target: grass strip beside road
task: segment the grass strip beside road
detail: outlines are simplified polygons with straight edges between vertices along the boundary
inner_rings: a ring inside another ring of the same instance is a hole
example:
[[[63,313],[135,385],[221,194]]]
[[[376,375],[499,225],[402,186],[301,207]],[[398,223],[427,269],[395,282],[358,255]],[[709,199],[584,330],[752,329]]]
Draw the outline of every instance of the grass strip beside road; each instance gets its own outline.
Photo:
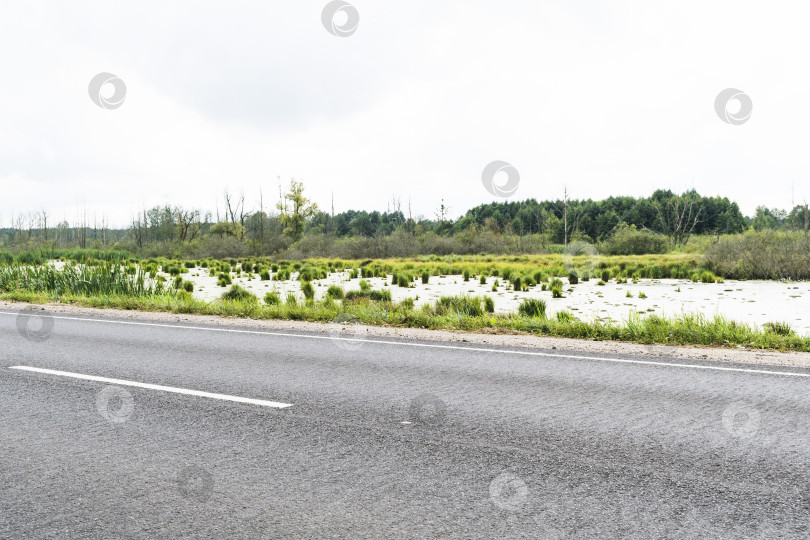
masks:
[[[793,334],[783,334],[732,321],[721,316],[707,317],[701,314],[685,314],[674,317],[646,316],[631,314],[627,320],[584,321],[519,315],[488,314],[472,316],[459,311],[418,308],[384,302],[365,301],[342,304],[331,302],[312,302],[292,304],[263,305],[255,301],[237,301],[219,300],[208,302],[185,295],[155,295],[138,297],[119,295],[99,295],[91,296],[47,294],[20,290],[0,294],[2,300],[43,304],[55,302],[86,307],[206,315],[240,318],[293,320],[316,322],[331,322],[342,313],[359,323],[378,326],[418,328],[457,331],[497,333],[520,333],[556,337],[678,346],[704,346],[792,351],[810,351],[810,338]]]

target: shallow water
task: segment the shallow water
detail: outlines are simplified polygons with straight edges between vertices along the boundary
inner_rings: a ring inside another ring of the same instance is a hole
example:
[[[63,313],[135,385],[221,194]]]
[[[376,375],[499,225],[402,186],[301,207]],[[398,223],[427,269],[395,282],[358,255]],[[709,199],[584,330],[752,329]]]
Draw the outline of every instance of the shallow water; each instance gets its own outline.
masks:
[[[672,316],[684,313],[701,313],[707,316],[721,315],[736,321],[757,325],[772,321],[788,322],[799,334],[810,335],[810,282],[746,281],[727,280],[723,283],[706,284],[677,279],[642,279],[637,283],[597,285],[597,279],[571,286],[564,278],[564,298],[554,299],[549,291],[541,291],[540,285],[533,287],[527,292],[515,292],[507,289],[499,278],[489,277],[483,286],[476,278],[464,283],[462,276],[431,276],[429,284],[423,285],[419,279],[409,288],[388,285],[391,279],[390,275],[384,280],[380,278],[364,278],[374,289],[389,288],[394,302],[413,297],[417,307],[448,295],[488,295],[494,299],[496,313],[516,312],[520,302],[527,298],[541,298],[546,301],[548,314],[552,316],[559,310],[569,310],[582,320],[626,320],[631,312]],[[234,278],[233,282],[252,292],[262,299],[268,291],[277,290],[283,299],[288,292],[294,292],[299,298],[303,298],[299,281],[261,281],[255,276],[251,281],[246,278]],[[209,277],[207,270],[193,269],[182,276],[195,284],[194,297],[209,300],[218,298],[226,289],[216,285],[216,277]],[[360,278],[348,280],[348,272],[332,273],[326,279],[313,281],[317,299],[323,298],[329,285],[338,284],[346,291],[359,288]],[[496,292],[490,291],[497,278],[501,284]],[[640,292],[646,293],[647,298],[637,298]],[[625,297],[628,290],[633,298]]]

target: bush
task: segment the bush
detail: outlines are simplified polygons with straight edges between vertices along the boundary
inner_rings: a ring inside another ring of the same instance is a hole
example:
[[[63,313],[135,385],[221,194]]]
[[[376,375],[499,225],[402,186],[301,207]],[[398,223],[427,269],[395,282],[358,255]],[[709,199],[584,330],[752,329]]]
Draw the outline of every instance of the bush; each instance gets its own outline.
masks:
[[[470,277],[470,272],[468,268],[465,268],[463,272],[463,278],[465,282],[469,281]]]
[[[183,290],[190,293],[193,292],[194,288],[194,284],[190,281],[184,281],[183,284]]]
[[[744,235],[724,236],[719,241],[707,247],[704,256],[704,260],[709,268],[716,274],[732,279],[773,279],[806,280],[810,279],[810,238],[799,232],[762,231],[745,233]]]
[[[285,304],[288,306],[294,307],[297,306],[297,298],[295,294],[291,292],[288,292],[286,298]]]
[[[427,270],[423,270],[421,276],[421,280],[423,284],[428,284],[430,275],[428,271]]]
[[[238,285],[232,285],[232,287],[221,296],[223,300],[246,302],[258,302],[256,296],[251,293]]]
[[[524,300],[518,307],[518,313],[523,316],[530,317],[545,317],[546,309],[546,303],[540,299],[529,298]]]
[[[398,279],[398,286],[406,288],[410,286],[410,282],[407,276],[403,274],[399,274]]]
[[[491,297],[485,296],[484,299],[484,308],[487,313],[494,313],[495,310],[494,301]]]
[[[408,311],[413,309],[414,307],[414,302],[413,298],[408,297],[410,298],[406,298],[400,302],[399,306],[404,310]]]
[[[265,269],[260,272],[260,278],[263,282],[264,281],[270,280],[270,276],[271,278],[269,271]]]
[[[628,225],[623,222],[618,227],[616,231],[608,241],[600,244],[599,251],[607,255],[628,255],[659,254],[666,253],[669,248],[669,241],[667,237],[661,234],[644,229],[639,231],[635,225]]]
[[[173,281],[173,285],[174,289],[181,289],[183,285],[183,279],[181,276],[177,276]]]
[[[264,300],[267,305],[278,305],[282,302],[279,293],[276,291],[270,291],[265,294]]]
[[[360,290],[363,291],[368,291],[372,288],[366,280],[361,280],[359,283]]]
[[[336,285],[331,285],[327,290],[326,295],[331,298],[336,299],[344,299],[344,290],[340,286]]]
[[[482,285],[485,285],[486,283],[486,276],[482,274],[481,275],[479,279],[479,283]]]
[[[517,292],[522,290],[522,281],[520,276],[515,276],[512,281],[513,289]]]
[[[569,281],[570,284],[573,285],[578,284],[579,281],[577,272],[573,271],[571,272],[570,272],[568,277]]]
[[[603,282],[607,282],[611,279],[611,274],[609,270],[606,269],[601,272],[601,279]]]

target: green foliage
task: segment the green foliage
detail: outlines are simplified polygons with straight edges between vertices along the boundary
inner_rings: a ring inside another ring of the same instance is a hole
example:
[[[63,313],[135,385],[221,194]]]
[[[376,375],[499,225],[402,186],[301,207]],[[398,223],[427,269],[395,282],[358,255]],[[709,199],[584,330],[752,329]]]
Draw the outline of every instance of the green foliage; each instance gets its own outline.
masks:
[[[483,315],[484,311],[482,307],[482,300],[480,297],[460,296],[443,296],[435,303],[435,310],[437,314],[452,312],[466,316],[473,317],[479,317]]]
[[[67,263],[59,270],[50,265],[36,266],[0,266],[0,292],[18,290],[63,295],[92,296],[115,295],[127,297],[144,297],[155,296],[170,293],[164,287],[161,280],[152,280],[147,278],[145,272],[140,268],[135,275],[127,274],[119,264],[103,261],[99,264],[92,266]]]
[[[277,291],[273,290],[266,293],[264,298],[265,304],[273,306],[278,305],[282,302],[279,294]]]
[[[628,225],[622,222],[608,241],[599,245],[599,252],[608,255],[628,255],[659,254],[667,252],[670,244],[669,240],[665,235],[645,229],[640,230],[634,225]]]
[[[766,332],[782,336],[790,336],[795,334],[795,331],[791,327],[790,323],[786,322],[767,322],[762,325]]]
[[[328,287],[326,294],[329,297],[335,299],[344,299],[344,290],[340,286],[336,285],[332,285]]]
[[[545,317],[546,311],[546,302],[540,299],[527,298],[518,306],[518,314],[528,317]]]
[[[194,285],[193,282],[189,281],[184,281],[183,284],[183,290],[189,293],[192,293],[194,289]]]
[[[222,294],[222,299],[224,300],[242,302],[259,302],[255,295],[238,285],[234,284],[229,290]]]
[[[468,268],[465,268],[463,272],[463,278],[465,282],[469,281],[470,277],[470,272]]]
[[[810,279],[810,237],[798,232],[786,232],[765,231],[756,233],[753,232],[731,237],[721,237],[719,241],[707,247],[704,257],[708,267],[716,274],[733,279],[775,279],[806,280]]]
[[[260,272],[260,278],[262,281],[266,281],[271,279],[271,276],[269,271],[265,269]]]
[[[568,279],[570,284],[573,285],[578,284],[579,280],[577,272],[573,271],[569,273]]]
[[[561,310],[556,313],[555,317],[558,322],[565,323],[570,323],[575,321],[576,319],[573,314],[569,311]]]
[[[485,295],[484,300],[484,308],[487,313],[494,313],[495,309],[495,307],[494,300],[490,297]]]
[[[302,182],[291,179],[289,191],[284,197],[284,200],[279,202],[277,206],[280,213],[280,219],[284,229],[283,233],[288,236],[294,241],[299,240],[303,234],[307,220],[318,213],[318,208],[316,204],[312,202],[303,195],[304,187]]]
[[[700,274],[700,281],[704,283],[715,283],[718,279],[714,274],[708,271],[705,271]]]
[[[305,299],[309,301],[314,299],[314,293],[315,295],[314,289],[310,281],[303,281],[301,284],[301,289]]]
[[[348,302],[353,302],[367,300],[378,302],[390,303],[392,299],[390,291],[386,289],[381,290],[350,290],[345,293],[345,300]]]
[[[429,282],[430,273],[426,270],[422,270],[421,278],[422,284],[428,284]]]

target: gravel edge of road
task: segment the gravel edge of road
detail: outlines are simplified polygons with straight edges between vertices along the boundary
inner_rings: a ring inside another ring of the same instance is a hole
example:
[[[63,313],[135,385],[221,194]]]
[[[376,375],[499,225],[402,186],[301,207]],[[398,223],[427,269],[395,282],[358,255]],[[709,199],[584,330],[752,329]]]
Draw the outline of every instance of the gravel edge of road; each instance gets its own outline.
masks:
[[[521,347],[547,350],[552,349],[593,354],[620,354],[659,358],[711,360],[732,363],[810,368],[810,353],[794,352],[762,351],[684,346],[679,347],[538,336],[519,334],[472,333],[453,331],[337,324],[300,321],[230,318],[217,316],[88,308],[59,303],[34,304],[0,301],[0,311],[43,311],[56,315],[83,316],[170,324],[174,323],[210,325],[291,332],[309,332],[336,335],[343,334],[347,337],[368,336],[366,337],[409,339],[450,343],[464,343],[506,347]]]

